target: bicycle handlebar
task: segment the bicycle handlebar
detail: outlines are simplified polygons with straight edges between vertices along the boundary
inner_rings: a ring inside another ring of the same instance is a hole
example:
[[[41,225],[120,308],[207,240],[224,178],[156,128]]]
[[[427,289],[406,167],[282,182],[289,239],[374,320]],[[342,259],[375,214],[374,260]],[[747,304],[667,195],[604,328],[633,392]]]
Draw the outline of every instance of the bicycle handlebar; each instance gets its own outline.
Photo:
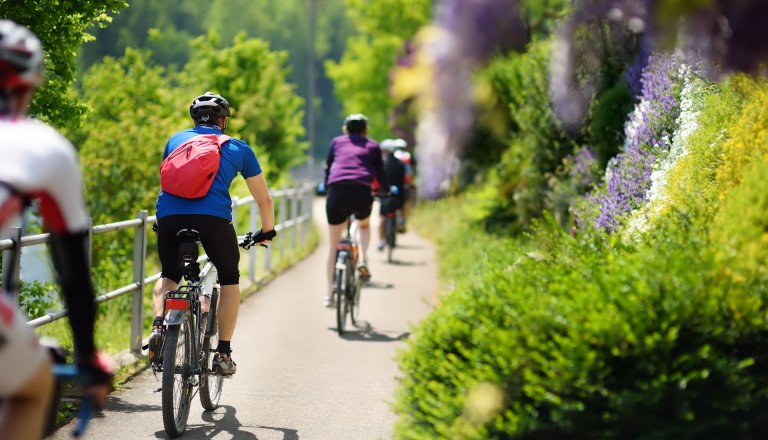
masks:
[[[78,412],[77,421],[76,425],[72,432],[73,437],[78,438],[83,435],[92,416],[94,408],[94,403],[92,398],[88,396],[82,396]],[[53,372],[56,377],[60,379],[75,380],[79,380],[82,374],[77,366],[73,364],[53,364]]]
[[[265,241],[269,241],[275,238],[277,234],[274,229],[266,232],[260,230],[255,233],[249,232],[245,235],[243,241],[238,245],[245,249],[249,249],[253,246],[257,244],[263,247],[268,248],[268,244],[262,243]]]

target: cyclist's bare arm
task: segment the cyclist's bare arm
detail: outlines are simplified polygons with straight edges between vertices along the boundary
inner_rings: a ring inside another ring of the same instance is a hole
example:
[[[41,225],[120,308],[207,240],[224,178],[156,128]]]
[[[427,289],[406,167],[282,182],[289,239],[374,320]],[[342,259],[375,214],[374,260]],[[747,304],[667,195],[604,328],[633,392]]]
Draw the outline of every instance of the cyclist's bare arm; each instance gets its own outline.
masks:
[[[261,174],[245,179],[250,192],[257,204],[258,204],[260,217],[263,231],[269,231],[274,230],[275,222],[273,203],[268,186],[264,178],[263,172]]]

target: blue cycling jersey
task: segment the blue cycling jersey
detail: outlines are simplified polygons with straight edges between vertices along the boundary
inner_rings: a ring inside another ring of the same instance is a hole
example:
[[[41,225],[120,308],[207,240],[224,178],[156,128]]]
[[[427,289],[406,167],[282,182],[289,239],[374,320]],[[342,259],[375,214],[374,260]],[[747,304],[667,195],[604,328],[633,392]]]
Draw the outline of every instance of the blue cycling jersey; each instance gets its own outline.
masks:
[[[222,145],[219,169],[212,185],[207,195],[201,198],[193,199],[184,198],[160,191],[156,206],[156,212],[157,218],[180,214],[195,214],[210,215],[232,220],[232,209],[229,189],[234,178],[240,173],[245,179],[261,174],[262,170],[252,149],[246,142],[233,138]],[[204,126],[198,126],[180,132],[170,138],[165,148],[163,159],[186,141],[200,134],[222,134],[218,128]]]

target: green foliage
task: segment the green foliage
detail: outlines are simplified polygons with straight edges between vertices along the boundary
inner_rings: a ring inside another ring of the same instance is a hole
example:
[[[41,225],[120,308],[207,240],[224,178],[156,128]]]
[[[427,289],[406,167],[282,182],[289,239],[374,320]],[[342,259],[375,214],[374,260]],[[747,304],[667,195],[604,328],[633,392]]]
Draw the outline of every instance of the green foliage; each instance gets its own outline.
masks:
[[[325,64],[328,77],[333,80],[336,95],[341,103],[345,114],[361,112],[369,116],[370,126],[370,135],[374,138],[379,139],[393,136],[387,120],[396,103],[389,95],[389,79],[390,71],[396,64],[397,58],[407,41],[413,38],[419,28],[429,23],[432,4],[432,0],[383,0],[374,2],[359,0],[351,0],[349,4],[349,16],[359,33],[349,38],[347,42],[347,49],[339,62],[329,60]]]
[[[623,128],[627,120],[627,116],[633,109],[635,103],[625,82],[622,81],[605,91],[597,97],[592,110],[589,125],[588,141],[597,157],[599,167],[604,170],[608,161],[619,153],[624,137]]]
[[[389,83],[388,72],[395,64],[397,53],[403,45],[403,39],[393,36],[382,36],[374,39],[364,36],[356,36],[349,39],[346,52],[339,62],[327,61],[326,68],[328,75],[334,82],[335,90],[344,110],[344,114],[363,113],[369,118],[370,136],[376,139],[387,138],[391,134],[387,121],[390,109],[394,107],[395,102],[388,94]],[[341,134],[342,116],[338,120],[337,135]]]
[[[723,145],[723,163],[717,172],[717,179],[723,197],[730,189],[739,184],[745,166],[754,158],[768,155],[768,105],[768,82],[763,79],[752,80],[743,79],[735,86],[740,88],[747,94],[748,100],[738,122],[729,131],[732,138]]]
[[[544,194],[547,188],[546,174],[554,174],[561,165],[563,158],[573,152],[575,141],[567,136],[551,110],[547,90],[547,76],[551,44],[545,40],[532,43],[527,52],[494,60],[483,75],[488,78],[500,100],[508,106],[511,119],[509,146],[498,163],[495,177],[490,180],[497,188],[498,200],[488,216],[488,223],[518,230],[526,228],[534,217],[540,216],[546,207]]]
[[[251,38],[257,38],[267,41],[273,50],[286,52],[288,64],[291,68],[287,75],[288,81],[296,85],[296,95],[308,97],[308,66],[310,61],[309,16],[306,0],[215,0],[204,3],[194,0],[184,0],[171,2],[156,0],[137,0],[129,2],[131,6],[115,17],[113,25],[96,31],[96,40],[84,46],[79,60],[85,69],[96,63],[104,56],[120,57],[128,47],[152,51],[153,62],[166,67],[185,65],[196,52],[189,45],[190,40],[213,31],[221,36],[217,47],[221,49],[243,31]],[[340,106],[334,95],[332,83],[325,75],[322,59],[338,60],[344,51],[347,37],[353,33],[352,23],[347,17],[345,0],[324,0],[316,4],[316,29],[314,40],[316,79],[316,138],[320,145],[327,145],[331,138],[338,134]],[[321,149],[315,149],[316,157]]]
[[[719,261],[724,277],[732,283],[737,290],[763,290],[768,283],[768,173],[768,157],[758,157],[745,167],[741,184],[729,191],[723,201],[722,207],[716,218],[711,233],[712,240],[720,245]]]
[[[524,17],[533,36],[547,37],[553,34],[557,31],[557,27],[566,15],[571,9],[573,2],[572,0],[525,0],[520,1],[522,16]]]
[[[168,74],[164,68],[151,65],[148,53],[130,49],[119,59],[107,58],[89,70],[84,76],[81,97],[90,109],[81,128],[69,135],[80,148],[80,155],[84,170],[84,181],[90,211],[96,225],[133,217],[141,209],[147,209],[154,205],[159,187],[159,165],[167,138],[173,133],[189,126],[189,117],[185,114],[187,97],[169,81]]]
[[[397,439],[458,438],[583,439],[622,438],[652,439],[757,438],[765,427],[761,414],[768,408],[768,360],[764,356],[768,332],[765,282],[743,288],[722,277],[705,229],[669,225],[648,239],[648,245],[633,249],[586,237],[570,238],[555,223],[537,227],[534,236],[540,251],[524,254],[506,253],[489,258],[505,262],[486,266],[485,275],[468,277],[442,299],[440,308],[418,325],[399,361],[405,377],[397,394]],[[470,226],[454,234],[472,234]],[[488,241],[474,241],[476,247],[484,248]]]
[[[125,0],[90,0],[62,2],[58,0],[39,0],[34,2],[11,0],[0,0],[0,17],[13,20],[28,27],[41,39],[46,55],[46,84],[35,96],[30,112],[58,127],[68,126],[73,127],[78,125],[85,110],[83,106],[68,94],[68,89],[74,78],[75,72],[75,54],[82,43],[90,38],[88,31],[92,25],[102,26],[111,21],[105,12],[118,10],[128,6]]]
[[[217,50],[217,38],[214,33],[192,41],[196,56],[186,66],[180,78],[181,83],[192,91],[187,100],[208,90],[213,90],[227,98],[233,110],[233,117],[229,122],[228,132],[269,153],[270,159],[275,166],[265,171],[268,182],[276,179],[303,159],[306,145],[296,140],[305,134],[301,123],[303,102],[294,92],[294,86],[284,81],[288,71],[285,65],[286,53],[270,51],[267,43],[257,39],[247,39],[245,34],[237,34],[230,47]]]
[[[20,307],[23,312],[31,319],[39,318],[55,308],[54,305],[58,303],[57,298],[53,297],[55,294],[54,286],[50,283],[43,283],[39,281],[21,282],[19,293]]]

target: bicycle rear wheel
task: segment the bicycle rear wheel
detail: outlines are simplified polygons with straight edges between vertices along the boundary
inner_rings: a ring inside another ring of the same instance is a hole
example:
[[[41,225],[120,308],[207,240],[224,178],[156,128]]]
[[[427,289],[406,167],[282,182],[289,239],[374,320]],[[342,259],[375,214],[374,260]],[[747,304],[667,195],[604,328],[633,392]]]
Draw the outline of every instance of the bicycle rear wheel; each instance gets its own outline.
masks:
[[[200,385],[200,398],[202,406],[206,410],[215,410],[218,406],[222,391],[224,379],[222,375],[214,374],[211,370],[211,362],[212,350],[215,350],[218,342],[216,312],[217,308],[218,293],[218,289],[214,289],[211,298],[211,303],[209,311],[201,328],[203,332],[202,343]]]
[[[340,336],[344,333],[346,321],[347,299],[345,288],[346,288],[345,283],[346,271],[342,269],[337,269],[336,272],[334,292],[336,299],[337,332]]]
[[[193,372],[192,357],[192,334],[190,313],[185,313],[182,323],[178,325],[169,326],[166,331],[163,353],[162,394],[162,408],[164,428],[167,434],[173,438],[180,436],[184,432],[187,423],[192,395],[192,376]]]
[[[385,223],[385,235],[387,247],[387,261],[391,264],[393,260],[392,257],[392,253],[396,243],[396,222],[395,217],[391,216],[387,216]]]

